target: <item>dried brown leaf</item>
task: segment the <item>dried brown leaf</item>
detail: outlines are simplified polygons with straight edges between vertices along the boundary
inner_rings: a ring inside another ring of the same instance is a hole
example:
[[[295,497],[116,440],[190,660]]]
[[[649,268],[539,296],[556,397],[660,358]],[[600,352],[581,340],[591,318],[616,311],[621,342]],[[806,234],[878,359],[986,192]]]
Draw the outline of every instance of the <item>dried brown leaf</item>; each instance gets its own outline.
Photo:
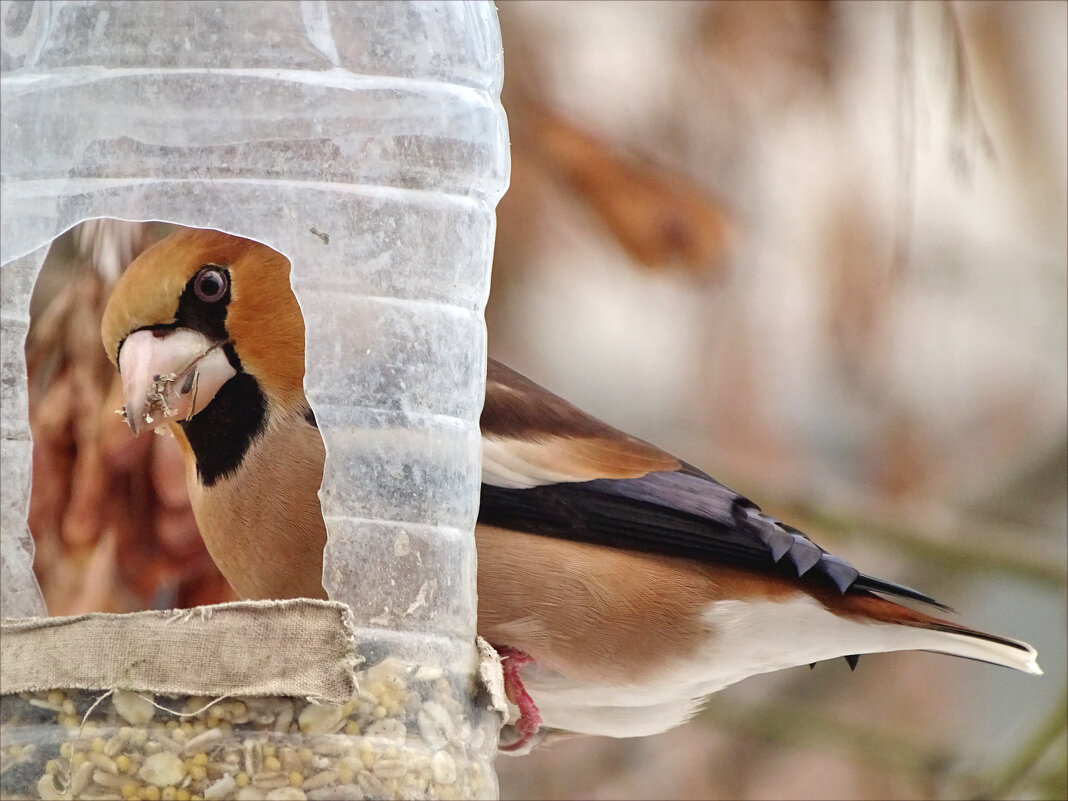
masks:
[[[687,178],[612,147],[607,141],[573,123],[543,104],[528,101],[519,119],[524,128],[515,134],[516,145],[534,158],[548,172],[565,183],[592,207],[618,241],[635,261],[648,268],[682,267],[697,275],[714,274],[723,267],[730,246],[731,228],[729,214],[720,202]]]

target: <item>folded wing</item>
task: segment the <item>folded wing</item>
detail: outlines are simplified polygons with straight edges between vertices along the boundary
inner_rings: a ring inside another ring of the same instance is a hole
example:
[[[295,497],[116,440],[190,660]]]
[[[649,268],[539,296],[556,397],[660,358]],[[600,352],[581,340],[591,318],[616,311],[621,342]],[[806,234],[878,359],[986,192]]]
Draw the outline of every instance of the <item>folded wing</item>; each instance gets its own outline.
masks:
[[[483,467],[480,523],[522,532],[717,563],[770,573],[833,583],[840,591],[869,590],[946,608],[933,599],[908,587],[867,576],[815,544],[805,534],[763,513],[758,506],[701,471],[646,442],[623,433],[594,418],[503,365],[489,361],[486,402],[482,417]]]

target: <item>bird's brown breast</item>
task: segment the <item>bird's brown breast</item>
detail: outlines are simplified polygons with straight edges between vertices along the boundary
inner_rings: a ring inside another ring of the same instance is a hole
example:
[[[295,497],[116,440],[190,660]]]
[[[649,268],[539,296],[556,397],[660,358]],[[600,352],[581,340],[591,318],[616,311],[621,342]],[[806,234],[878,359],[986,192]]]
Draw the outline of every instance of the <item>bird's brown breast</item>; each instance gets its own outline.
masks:
[[[209,553],[238,595],[248,599],[326,598],[322,583],[322,557],[327,537],[317,493],[322,477],[325,452],[319,432],[300,418],[279,426],[249,447],[239,472],[206,488],[198,481],[194,459],[188,459],[187,479],[193,510]]]

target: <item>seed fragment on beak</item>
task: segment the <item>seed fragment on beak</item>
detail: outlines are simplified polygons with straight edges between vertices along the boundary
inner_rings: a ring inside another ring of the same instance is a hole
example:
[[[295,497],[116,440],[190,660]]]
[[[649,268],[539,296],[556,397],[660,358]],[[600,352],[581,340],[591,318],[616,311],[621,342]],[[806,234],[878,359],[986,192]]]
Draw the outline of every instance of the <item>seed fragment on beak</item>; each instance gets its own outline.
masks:
[[[199,333],[184,328],[162,334],[155,330],[142,329],[128,336],[120,350],[119,365],[123,381],[124,406],[123,417],[135,434],[172,422],[188,422],[211,401],[217,392],[236,372],[223,349],[226,341],[212,342]]]

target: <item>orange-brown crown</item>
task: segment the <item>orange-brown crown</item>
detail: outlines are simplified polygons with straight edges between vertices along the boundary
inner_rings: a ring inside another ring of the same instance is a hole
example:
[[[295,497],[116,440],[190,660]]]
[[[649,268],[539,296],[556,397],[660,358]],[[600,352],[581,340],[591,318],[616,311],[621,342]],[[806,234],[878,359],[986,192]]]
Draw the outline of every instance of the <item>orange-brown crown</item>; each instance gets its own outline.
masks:
[[[303,399],[304,351],[304,321],[289,281],[290,262],[281,254],[264,244],[215,230],[190,228],[178,231],[144,251],[120,278],[107,304],[102,321],[102,340],[110,360],[117,365],[120,346],[128,335],[141,328],[175,324],[181,295],[199,268],[209,264],[227,267],[231,280],[231,295],[224,324],[244,370],[255,377],[270,400],[286,405],[297,404]]]

